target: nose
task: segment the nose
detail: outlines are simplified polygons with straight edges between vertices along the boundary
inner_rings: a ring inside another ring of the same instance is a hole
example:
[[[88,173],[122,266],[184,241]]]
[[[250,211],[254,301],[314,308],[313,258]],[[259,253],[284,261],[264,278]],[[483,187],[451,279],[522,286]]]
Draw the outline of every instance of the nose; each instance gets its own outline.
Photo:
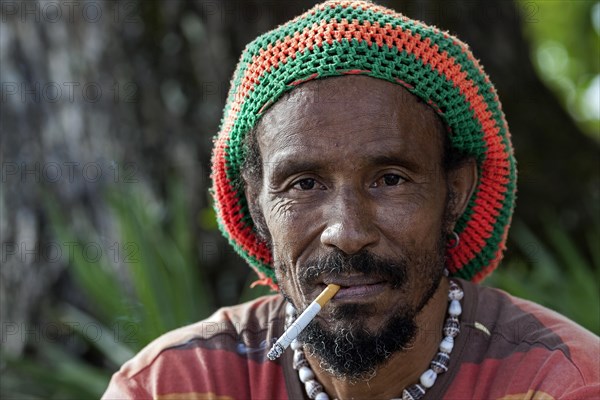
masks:
[[[336,197],[326,216],[328,218],[327,225],[321,235],[321,243],[327,247],[335,247],[347,254],[354,254],[366,248],[374,245],[379,240],[379,234],[374,222],[372,210],[372,205],[370,205],[366,195],[362,195],[356,191],[346,190],[336,196]]]

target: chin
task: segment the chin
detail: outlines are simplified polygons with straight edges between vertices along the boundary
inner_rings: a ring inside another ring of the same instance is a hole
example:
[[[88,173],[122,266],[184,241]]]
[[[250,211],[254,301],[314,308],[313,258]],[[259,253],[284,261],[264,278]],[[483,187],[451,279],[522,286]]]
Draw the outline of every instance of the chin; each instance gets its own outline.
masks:
[[[299,336],[299,340],[304,343],[306,351],[320,360],[320,367],[339,379],[352,381],[367,380],[373,376],[378,367],[383,366],[394,353],[404,351],[413,344],[417,333],[417,327],[414,313],[407,311],[396,313],[380,323],[381,327],[374,328],[378,316],[369,316],[373,311],[364,309],[365,304],[344,304],[343,307],[336,307],[332,314],[339,316],[329,323],[315,319],[309,325]]]

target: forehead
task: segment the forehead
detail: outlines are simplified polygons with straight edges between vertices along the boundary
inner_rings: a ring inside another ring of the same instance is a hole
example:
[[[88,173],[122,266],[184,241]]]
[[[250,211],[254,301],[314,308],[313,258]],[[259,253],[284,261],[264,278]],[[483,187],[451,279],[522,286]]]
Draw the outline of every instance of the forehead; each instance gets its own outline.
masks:
[[[307,82],[283,96],[265,114],[258,124],[257,131],[263,161],[301,152],[308,156],[312,153],[316,157],[325,156],[327,152],[357,159],[370,154],[383,155],[396,152],[405,156],[433,158],[437,162],[441,159],[443,126],[433,110],[401,86],[378,79],[362,76],[345,76]]]

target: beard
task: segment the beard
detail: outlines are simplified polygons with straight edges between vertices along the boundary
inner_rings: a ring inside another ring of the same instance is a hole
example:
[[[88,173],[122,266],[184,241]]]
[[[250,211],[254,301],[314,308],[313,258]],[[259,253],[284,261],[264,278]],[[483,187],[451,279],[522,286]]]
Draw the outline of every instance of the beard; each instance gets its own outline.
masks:
[[[320,318],[315,318],[301,333],[298,338],[304,345],[306,351],[320,360],[320,367],[338,379],[353,382],[370,379],[375,375],[377,368],[385,364],[392,354],[409,349],[414,342],[418,332],[416,317],[434,295],[443,275],[445,234],[441,234],[434,252],[426,254],[399,256],[394,259],[384,259],[364,250],[351,256],[337,250],[317,260],[307,262],[299,268],[298,281],[302,287],[314,287],[319,277],[325,274],[332,276],[339,274],[360,273],[370,277],[375,276],[388,283],[392,290],[407,294],[418,285],[420,292],[419,298],[411,304],[398,304],[379,328],[373,332],[366,324],[367,318],[391,310],[379,310],[371,305],[354,303],[338,305],[330,311],[330,320],[334,323],[325,325]],[[290,297],[282,290],[284,297],[291,302]]]

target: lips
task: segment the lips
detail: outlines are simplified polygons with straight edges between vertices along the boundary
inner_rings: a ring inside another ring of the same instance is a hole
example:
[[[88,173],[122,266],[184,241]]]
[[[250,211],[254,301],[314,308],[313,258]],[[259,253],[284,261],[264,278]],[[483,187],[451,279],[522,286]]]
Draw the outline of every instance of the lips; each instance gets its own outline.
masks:
[[[356,276],[344,276],[328,277],[323,280],[323,284],[327,285],[332,283],[340,286],[340,289],[337,294],[333,297],[332,301],[356,301],[369,299],[386,290],[387,282],[377,277],[371,277],[363,275],[358,275]]]

